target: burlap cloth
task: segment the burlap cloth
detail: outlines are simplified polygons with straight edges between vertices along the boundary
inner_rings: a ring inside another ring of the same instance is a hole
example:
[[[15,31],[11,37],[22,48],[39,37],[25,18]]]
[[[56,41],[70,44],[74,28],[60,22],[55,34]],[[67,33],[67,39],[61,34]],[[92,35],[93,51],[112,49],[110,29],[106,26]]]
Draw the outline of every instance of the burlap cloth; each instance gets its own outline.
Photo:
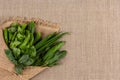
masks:
[[[61,24],[62,31],[66,31],[71,32],[71,35],[64,37],[64,40],[68,42],[67,43],[65,47],[62,49],[66,49],[68,50],[68,54],[61,62],[62,64],[58,66],[50,68],[44,71],[32,79],[33,80],[120,80],[120,0],[0,0],[0,19],[3,20],[5,16],[6,17],[12,16],[31,17],[40,18]]]
[[[0,55],[0,75],[1,73],[0,78],[0,80],[28,80],[30,79],[42,71],[48,68],[49,67],[36,67],[30,66],[25,69],[21,75],[17,75],[15,74],[14,65],[11,61],[7,58],[5,53],[4,50],[7,49],[7,45],[5,43],[3,35],[3,30],[5,27],[9,27],[11,23],[15,22],[22,23],[29,23],[31,21],[35,21],[36,25],[36,30],[37,32],[41,32],[42,36],[43,37],[47,36],[47,35],[52,33],[55,32],[59,31],[59,25],[57,24],[46,21],[39,19],[32,18],[30,19],[31,18],[19,17],[11,17],[7,19],[4,20],[6,21],[1,21],[0,30],[0,52],[1,50]]]

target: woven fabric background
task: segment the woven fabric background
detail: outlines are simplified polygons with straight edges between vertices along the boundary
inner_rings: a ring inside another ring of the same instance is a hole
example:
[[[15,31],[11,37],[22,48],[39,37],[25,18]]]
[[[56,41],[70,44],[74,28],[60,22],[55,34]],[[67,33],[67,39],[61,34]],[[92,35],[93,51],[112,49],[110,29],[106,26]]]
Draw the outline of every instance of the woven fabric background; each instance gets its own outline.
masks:
[[[61,65],[50,68],[39,74],[31,80],[120,80],[120,0],[0,0],[0,20],[2,20],[6,18],[11,16],[30,17],[41,18],[48,21],[55,22],[60,24],[63,31],[66,31],[71,32],[71,35],[67,36],[63,38],[68,43],[63,47],[68,50],[68,55],[62,60],[61,61]]]

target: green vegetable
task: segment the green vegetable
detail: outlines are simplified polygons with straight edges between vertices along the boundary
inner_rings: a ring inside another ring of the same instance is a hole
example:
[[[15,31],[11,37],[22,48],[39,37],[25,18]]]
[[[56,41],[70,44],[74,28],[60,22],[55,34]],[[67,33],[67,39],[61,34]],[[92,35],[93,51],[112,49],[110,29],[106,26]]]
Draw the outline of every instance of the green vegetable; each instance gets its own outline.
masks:
[[[27,49],[26,48],[25,54],[29,54],[31,57],[35,57],[36,55],[36,50],[34,46],[31,47]]]
[[[25,47],[29,41],[30,39],[30,33],[27,29],[26,31],[27,35],[23,42],[20,46],[21,49],[25,49]]]
[[[24,55],[19,59],[19,63],[26,63],[28,61],[29,57],[29,55]]]
[[[20,24],[16,23],[12,23],[11,25],[12,26],[8,28],[8,31],[12,33],[16,32],[17,30],[17,26]]]
[[[35,29],[35,24],[32,20],[28,25],[28,30],[32,33],[34,33]]]
[[[9,43],[12,39],[13,35],[10,31],[9,34]]]
[[[46,37],[41,41],[38,42],[35,46],[36,49],[38,49],[46,44],[47,41],[51,38],[57,34],[55,33],[53,33],[51,34]]]
[[[21,74],[23,69],[24,69],[25,66],[22,64],[17,65],[15,66],[15,70],[17,74]]]
[[[20,56],[20,49],[18,48],[13,48],[13,53],[16,59]]]
[[[16,32],[17,28],[15,27],[12,27],[8,28],[8,30],[11,34],[12,33]]]
[[[33,64],[34,63],[34,59],[30,58],[29,58],[27,62],[23,64],[29,66]]]
[[[12,41],[14,41],[17,34],[17,32],[15,32],[12,37]]]
[[[25,37],[26,36],[20,33],[17,34],[17,38],[19,41],[23,41]]]
[[[54,55],[54,53],[62,47],[65,43],[66,42],[62,42],[60,43],[59,43],[51,48],[45,55],[43,58],[43,60],[47,60],[51,59]]]
[[[37,50],[37,54],[38,54],[42,57],[54,46],[64,41],[58,41],[56,42],[55,42],[51,45],[45,48],[44,50],[39,52]]]
[[[21,44],[21,42],[16,40],[10,43],[10,47],[12,50],[15,46],[16,47]]]
[[[23,30],[21,26],[18,26],[18,32],[23,33],[24,30]]]
[[[34,66],[38,66],[42,65],[42,59],[38,57],[35,61],[33,65]]]
[[[8,44],[8,31],[6,27],[3,31],[3,33],[6,44]]]
[[[41,37],[41,33],[40,32],[36,32],[35,35],[34,44],[39,41]]]
[[[66,56],[67,51],[63,50],[64,51],[61,51],[55,54],[55,56],[49,60],[48,60],[44,63],[47,63],[47,66],[50,66],[58,61],[62,58]]]
[[[10,27],[11,29],[11,27],[15,27],[19,26],[19,23],[15,22],[11,24]]]
[[[34,37],[32,33],[30,33],[30,39],[29,46],[32,46],[34,41]]]
[[[17,64],[17,62],[14,57],[11,50],[7,49],[5,49],[6,56],[8,57],[10,61],[12,61],[16,66]]]
[[[52,45],[53,43],[54,45],[54,42],[61,38],[63,35],[68,34],[68,32],[63,32],[65,33],[59,33],[55,36],[49,40],[45,42],[43,47],[39,48],[39,50],[37,50],[37,54],[38,53],[41,51],[42,51],[47,47]],[[37,49],[37,48],[36,47],[36,49]]]
[[[62,42],[65,42],[63,41],[55,41],[55,42],[47,47],[46,47],[44,51],[48,51],[50,49],[54,46]]]
[[[37,56],[36,55],[36,50],[34,46],[33,46],[30,48],[31,52],[30,56],[33,57]]]
[[[23,23],[22,25],[21,23],[22,30],[25,30],[27,26],[27,24]]]

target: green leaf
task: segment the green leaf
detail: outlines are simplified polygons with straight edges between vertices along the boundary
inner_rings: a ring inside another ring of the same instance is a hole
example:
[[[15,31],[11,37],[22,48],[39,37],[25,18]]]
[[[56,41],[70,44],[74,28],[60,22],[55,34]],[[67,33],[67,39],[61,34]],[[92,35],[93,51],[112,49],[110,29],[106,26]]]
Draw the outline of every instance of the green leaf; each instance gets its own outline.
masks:
[[[26,36],[20,33],[17,34],[17,38],[19,41],[23,41],[25,37]]]
[[[31,58],[32,57],[35,57],[36,55],[36,48],[33,46],[29,48],[25,51],[25,54],[29,54]]]
[[[23,30],[21,26],[18,26],[18,32],[23,33],[24,30]]]
[[[22,31],[23,29],[24,31],[27,26],[26,22],[25,24],[24,22],[22,25],[21,23]]]
[[[12,39],[13,35],[10,31],[9,34],[9,43]]]
[[[33,64],[34,63],[34,59],[30,58],[29,58],[27,62],[23,64],[29,66]]]
[[[13,48],[13,52],[16,59],[20,56],[20,52],[21,52],[19,48]]]
[[[12,49],[16,47],[21,44],[21,42],[16,40],[14,42],[13,40],[10,44],[10,48]]]
[[[33,46],[29,49],[31,49],[31,54],[30,55],[31,57],[35,57],[36,55],[36,50],[34,46]]]
[[[17,74],[21,74],[25,66],[21,64],[15,66],[15,70]]]
[[[10,27],[8,27],[8,31],[12,33],[16,32],[17,31],[17,27],[20,25],[17,23],[12,23]]]
[[[34,41],[34,37],[32,33],[30,33],[30,41],[28,45],[31,46],[32,46]]]
[[[30,38],[30,33],[27,29],[26,31],[27,35],[23,42],[19,47],[22,49],[25,49],[28,42],[29,42]]]
[[[17,31],[17,27],[9,27],[8,30],[10,33],[13,33]]]
[[[27,62],[29,58],[29,55],[24,55],[19,59],[19,63],[23,63],[23,64]]]
[[[16,37],[17,33],[18,32],[15,32],[12,37],[12,41],[14,41]]]
[[[16,66],[17,64],[17,62],[14,57],[11,50],[7,49],[5,49],[6,56],[8,57],[10,61],[12,61]]]
[[[28,25],[28,30],[32,33],[34,33],[35,29],[35,24],[32,20]]]
[[[18,25],[21,25],[19,23],[15,22],[11,24],[10,27],[18,27]]]

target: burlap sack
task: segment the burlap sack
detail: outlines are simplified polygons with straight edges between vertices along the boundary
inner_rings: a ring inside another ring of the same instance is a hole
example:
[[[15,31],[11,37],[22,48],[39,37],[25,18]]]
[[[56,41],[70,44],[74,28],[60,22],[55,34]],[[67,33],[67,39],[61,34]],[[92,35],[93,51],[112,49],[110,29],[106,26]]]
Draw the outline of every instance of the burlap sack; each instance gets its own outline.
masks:
[[[0,26],[0,80],[28,80],[37,74],[44,70],[48,68],[49,67],[34,67],[30,66],[25,69],[21,75],[16,75],[14,69],[14,64],[9,60],[8,59],[5,54],[4,49],[8,48],[7,47],[4,40],[3,35],[3,34],[2,30],[6,27],[8,27],[11,23],[16,22],[23,23],[27,23],[31,21],[35,21],[36,25],[37,23],[36,27],[36,31],[38,31],[42,33],[43,37],[44,37],[49,34],[53,32],[55,32],[59,31],[59,25],[54,23],[50,23],[50,22],[39,19],[33,19],[35,18],[30,19],[26,18],[15,17],[15,18],[13,17],[8,19],[7,19],[3,22],[2,23]]]

